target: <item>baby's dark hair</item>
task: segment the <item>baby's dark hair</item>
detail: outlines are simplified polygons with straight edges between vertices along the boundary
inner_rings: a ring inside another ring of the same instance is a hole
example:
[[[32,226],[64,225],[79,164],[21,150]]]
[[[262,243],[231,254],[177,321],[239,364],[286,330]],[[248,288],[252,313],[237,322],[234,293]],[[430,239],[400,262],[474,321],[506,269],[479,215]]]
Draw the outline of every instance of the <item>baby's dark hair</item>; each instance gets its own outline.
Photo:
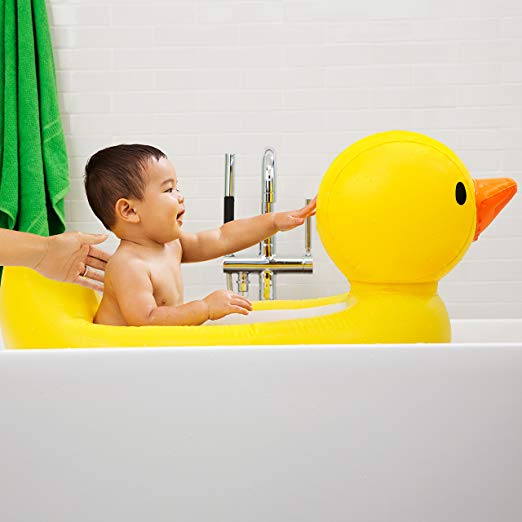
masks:
[[[88,201],[94,213],[107,229],[111,230],[117,220],[114,211],[115,203],[121,198],[131,198],[142,199],[144,194],[145,182],[143,174],[148,164],[152,158],[159,160],[167,157],[162,151],[152,146],[140,144],[122,144],[103,149],[95,153],[88,161],[86,165],[84,182]]]

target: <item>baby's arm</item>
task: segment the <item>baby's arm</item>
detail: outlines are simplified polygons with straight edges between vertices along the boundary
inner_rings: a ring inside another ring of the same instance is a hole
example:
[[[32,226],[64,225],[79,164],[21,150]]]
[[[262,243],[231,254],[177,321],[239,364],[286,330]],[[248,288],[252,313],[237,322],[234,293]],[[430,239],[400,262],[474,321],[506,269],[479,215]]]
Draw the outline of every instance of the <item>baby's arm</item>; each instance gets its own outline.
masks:
[[[315,214],[316,202],[315,198],[306,206],[297,210],[286,212],[267,213],[249,218],[230,221],[219,228],[194,234],[182,233],[180,240],[182,247],[182,262],[206,261],[245,249],[280,231],[287,231],[303,224],[306,218]]]
[[[122,314],[129,326],[146,326],[163,325],[167,326],[200,325],[209,319],[214,320],[233,313],[240,313],[246,315],[252,308],[250,301],[240,296],[225,290],[216,291],[203,299],[175,306],[158,306],[153,295],[153,286],[146,265],[140,260],[126,260],[126,265],[111,266],[115,273],[111,275],[112,287]]]

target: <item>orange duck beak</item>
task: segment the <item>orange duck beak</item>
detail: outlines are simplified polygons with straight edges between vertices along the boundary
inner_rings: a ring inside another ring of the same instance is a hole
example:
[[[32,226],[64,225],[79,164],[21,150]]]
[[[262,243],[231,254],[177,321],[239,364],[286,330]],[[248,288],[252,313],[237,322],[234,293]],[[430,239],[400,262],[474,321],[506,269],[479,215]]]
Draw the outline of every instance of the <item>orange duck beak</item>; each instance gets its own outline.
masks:
[[[474,242],[479,236],[487,227],[512,198],[517,191],[517,185],[515,181],[509,178],[490,178],[488,179],[478,179],[474,180],[476,205],[477,211],[477,221]]]

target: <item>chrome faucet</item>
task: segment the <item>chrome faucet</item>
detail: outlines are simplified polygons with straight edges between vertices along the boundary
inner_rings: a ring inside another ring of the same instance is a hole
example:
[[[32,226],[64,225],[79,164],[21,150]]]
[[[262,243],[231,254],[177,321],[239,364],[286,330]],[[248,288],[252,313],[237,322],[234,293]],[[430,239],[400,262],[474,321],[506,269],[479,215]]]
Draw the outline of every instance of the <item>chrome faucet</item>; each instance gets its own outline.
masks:
[[[259,243],[259,256],[255,258],[238,258],[233,254],[225,257],[223,263],[223,270],[227,276],[227,289],[233,290],[232,275],[237,273],[237,292],[242,295],[248,295],[250,273],[257,273],[259,277],[259,300],[270,300],[276,298],[276,275],[281,272],[288,273],[313,273],[313,261],[311,253],[311,217],[305,221],[305,253],[303,257],[278,259],[275,253],[275,236],[270,236]],[[271,147],[264,150],[262,165],[262,198],[261,213],[273,212],[274,208],[276,189],[275,183],[276,173],[276,159],[275,152]],[[234,169],[229,166],[235,164],[235,156],[226,154],[225,183],[226,190],[225,197],[225,222],[233,219],[233,194],[230,189],[233,185]],[[311,201],[307,198],[306,205]],[[232,218],[230,211],[232,205]]]
[[[269,213],[273,211],[273,206],[275,202],[275,153],[273,149],[268,148],[264,150],[262,165],[262,188],[262,198],[261,213]],[[259,255],[268,258],[272,258],[275,246],[275,236],[271,236],[263,240],[260,244]]]

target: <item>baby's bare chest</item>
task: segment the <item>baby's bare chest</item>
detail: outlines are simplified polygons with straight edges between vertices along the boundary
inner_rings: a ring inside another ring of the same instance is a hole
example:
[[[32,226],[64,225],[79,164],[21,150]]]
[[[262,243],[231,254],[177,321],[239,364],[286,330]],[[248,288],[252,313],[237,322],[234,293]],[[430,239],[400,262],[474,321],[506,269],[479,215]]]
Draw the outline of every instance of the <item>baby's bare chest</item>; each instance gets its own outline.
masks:
[[[156,261],[150,265],[151,280],[153,285],[153,295],[158,306],[175,306],[183,303],[183,286],[181,274],[181,268],[179,260],[174,257],[170,259],[164,259]]]

